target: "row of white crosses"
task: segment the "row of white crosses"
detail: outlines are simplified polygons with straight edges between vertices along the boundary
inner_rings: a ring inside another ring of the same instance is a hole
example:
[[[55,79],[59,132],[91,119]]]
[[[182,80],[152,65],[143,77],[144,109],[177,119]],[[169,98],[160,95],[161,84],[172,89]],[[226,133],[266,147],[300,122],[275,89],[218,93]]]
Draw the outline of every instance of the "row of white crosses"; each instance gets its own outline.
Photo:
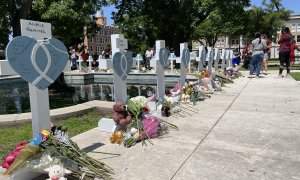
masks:
[[[112,59],[103,59],[100,55],[97,60],[98,62],[98,68],[100,69],[107,70],[112,68]],[[135,67],[136,64],[137,70],[140,70],[140,62],[143,61],[143,58],[141,54],[137,54],[136,58],[133,59],[133,63]],[[88,57],[89,67],[89,72],[92,72],[92,67],[93,57],[91,56]],[[82,64],[83,60],[81,56],[80,55],[78,60],[79,64],[79,70],[83,69],[82,68]]]
[[[114,78],[113,76],[114,88],[114,98],[116,102],[119,101],[126,103],[127,101],[127,94],[126,79],[130,71],[132,65],[133,59],[131,53],[125,51],[128,46],[127,41],[122,34],[113,34],[111,36],[112,48],[113,66]],[[165,47],[165,40],[157,40],[156,43],[157,53],[155,57],[155,61],[157,73],[157,94],[158,98],[163,98],[165,94],[165,77],[164,73],[168,63],[168,60],[171,59],[172,61],[176,59],[174,54],[169,55],[168,51]],[[181,71],[180,80],[181,84],[184,84],[186,77],[186,69],[188,66],[190,59],[190,53],[186,43],[180,43],[180,51]],[[138,56],[136,59],[138,62],[142,60],[141,56]]]
[[[223,70],[228,67],[231,67],[232,65],[233,51],[231,50],[222,49],[222,51],[221,56],[218,48],[213,49],[212,47],[207,47],[207,53],[204,46],[199,46],[199,55],[196,59],[197,62],[198,60],[198,71],[200,71],[203,69],[205,62],[206,61],[207,61],[208,67],[207,66],[208,71],[212,72],[212,64],[214,61],[214,67],[215,71],[217,71],[219,67],[218,64],[220,59],[222,59],[221,68]]]
[[[218,48],[213,49],[212,47],[207,47],[207,53],[204,46],[199,46],[199,55],[197,58],[195,52],[190,52],[190,60],[194,60],[195,59],[198,63],[198,71],[201,71],[206,62],[208,62],[208,64],[207,68],[211,73],[212,69],[212,65],[214,60],[214,69],[217,70],[218,68],[219,59],[222,59],[222,62],[221,67],[224,71],[224,68],[233,66],[232,65],[233,51],[231,50],[222,49],[222,53],[221,56]],[[100,69],[107,70],[112,68],[112,60],[110,59],[104,59],[99,56],[98,60],[97,60],[99,64],[98,68]],[[181,63],[181,58],[176,56],[174,53],[170,53],[168,59],[170,63],[171,72],[173,72],[174,62],[175,59],[177,63]],[[137,54],[136,58],[133,58],[133,63],[135,67],[135,64],[139,73],[140,67],[140,62],[143,61],[143,57],[141,54]],[[151,61],[151,67],[153,67],[157,68],[156,60],[157,62],[158,58],[156,55]],[[91,65],[93,60],[92,56],[88,57],[89,66],[89,70],[91,73],[92,69]],[[82,69],[82,65],[83,60],[81,56],[80,55],[78,60],[79,64],[79,69],[81,70]],[[191,63],[190,62],[187,69],[191,70]]]

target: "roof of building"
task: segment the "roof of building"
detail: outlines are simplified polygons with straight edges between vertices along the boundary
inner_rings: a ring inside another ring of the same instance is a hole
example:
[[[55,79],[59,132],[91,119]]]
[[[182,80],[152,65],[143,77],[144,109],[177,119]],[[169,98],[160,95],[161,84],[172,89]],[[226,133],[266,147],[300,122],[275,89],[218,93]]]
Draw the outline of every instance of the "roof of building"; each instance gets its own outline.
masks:
[[[300,14],[296,15],[291,15],[289,19],[292,19],[290,20],[295,19],[300,19]]]

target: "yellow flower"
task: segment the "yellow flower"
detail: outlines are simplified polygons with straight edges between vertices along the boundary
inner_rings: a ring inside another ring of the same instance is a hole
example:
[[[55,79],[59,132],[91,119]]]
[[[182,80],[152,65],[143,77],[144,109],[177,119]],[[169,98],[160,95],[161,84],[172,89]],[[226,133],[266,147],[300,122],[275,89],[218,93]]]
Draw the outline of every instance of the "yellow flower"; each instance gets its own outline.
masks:
[[[191,93],[191,89],[189,88],[187,88],[185,94],[188,95]]]
[[[46,130],[42,130],[41,134],[45,136],[49,136],[50,135],[50,131]]]

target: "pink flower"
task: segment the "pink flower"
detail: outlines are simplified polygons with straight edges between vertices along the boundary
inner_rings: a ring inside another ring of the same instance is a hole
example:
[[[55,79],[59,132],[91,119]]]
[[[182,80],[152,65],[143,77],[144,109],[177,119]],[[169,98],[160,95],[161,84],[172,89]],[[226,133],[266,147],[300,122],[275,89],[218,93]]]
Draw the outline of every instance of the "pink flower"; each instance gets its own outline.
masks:
[[[142,133],[143,137],[147,137],[149,136],[150,138],[154,138],[158,137],[159,120],[159,119],[153,116],[150,117],[143,120],[143,131]]]
[[[174,88],[169,91],[171,92],[176,92],[181,89],[181,84],[179,83],[178,82]]]
[[[4,162],[2,163],[2,167],[8,169],[15,160],[18,155],[19,151],[23,149],[23,147],[27,145],[29,143],[25,142],[21,142],[15,149],[14,151],[13,151],[4,158]]]

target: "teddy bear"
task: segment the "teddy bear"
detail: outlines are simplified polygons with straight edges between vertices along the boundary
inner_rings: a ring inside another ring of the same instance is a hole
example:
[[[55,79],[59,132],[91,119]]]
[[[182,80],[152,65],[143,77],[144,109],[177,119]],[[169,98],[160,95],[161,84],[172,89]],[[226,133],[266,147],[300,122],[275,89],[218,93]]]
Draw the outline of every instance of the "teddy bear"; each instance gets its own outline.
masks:
[[[55,165],[51,167],[50,167],[44,170],[47,172],[48,172],[49,178],[45,180],[66,180],[68,179],[64,177],[66,173],[67,174],[69,174],[72,172],[68,170],[59,165]]]
[[[113,105],[113,108],[114,112],[112,118],[116,124],[120,126],[121,129],[125,129],[127,125],[131,122],[131,116],[129,112],[127,111],[125,106],[124,103],[120,102],[115,102],[117,103]]]

